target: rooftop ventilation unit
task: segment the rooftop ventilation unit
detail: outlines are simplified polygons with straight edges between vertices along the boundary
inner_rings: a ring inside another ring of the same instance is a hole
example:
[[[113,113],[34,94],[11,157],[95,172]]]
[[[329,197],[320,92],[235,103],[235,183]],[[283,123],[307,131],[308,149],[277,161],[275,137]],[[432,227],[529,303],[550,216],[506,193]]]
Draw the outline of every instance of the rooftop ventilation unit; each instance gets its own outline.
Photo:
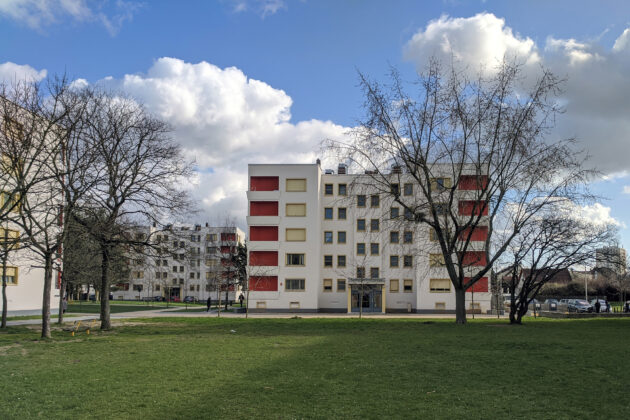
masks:
[[[394,174],[401,174],[402,172],[402,167],[399,165],[392,165],[391,170],[393,175]]]
[[[335,173],[334,170],[330,169],[326,169],[324,173],[328,175],[331,175]]]
[[[347,165],[343,164],[339,164],[338,167],[338,173],[339,175],[343,175],[347,174]]]

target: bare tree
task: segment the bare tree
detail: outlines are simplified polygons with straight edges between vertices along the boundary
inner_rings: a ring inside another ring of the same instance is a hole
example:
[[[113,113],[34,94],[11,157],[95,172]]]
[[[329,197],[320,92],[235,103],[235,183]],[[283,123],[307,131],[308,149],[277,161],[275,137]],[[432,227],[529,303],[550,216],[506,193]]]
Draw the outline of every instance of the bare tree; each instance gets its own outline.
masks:
[[[186,192],[180,188],[181,182],[191,175],[191,167],[182,157],[180,149],[168,136],[169,128],[165,123],[150,116],[140,104],[133,100],[97,89],[88,89],[84,94],[88,98],[87,111],[82,121],[82,138],[84,147],[89,149],[95,158],[93,164],[83,172],[83,182],[90,182],[94,185],[85,196],[83,206],[86,216],[77,215],[77,221],[86,227],[99,244],[101,253],[101,329],[111,329],[109,301],[110,273],[110,258],[113,247],[119,244],[144,245],[147,240],[139,241],[126,234],[132,224],[148,223],[152,224],[189,211],[191,204]],[[65,187],[69,192],[81,187],[80,183],[66,182]]]
[[[480,76],[475,80],[456,70],[454,64],[447,68],[433,59],[416,84],[419,91],[416,97],[408,95],[399,75],[393,70],[390,86],[383,86],[360,74],[360,82],[365,94],[366,117],[348,142],[330,141],[327,148],[336,158],[349,163],[353,170],[365,170],[374,193],[389,197],[405,211],[403,217],[432,230],[436,241],[436,251],[442,254],[444,268],[454,287],[456,300],[456,323],[466,323],[465,292],[488,274],[493,265],[532,217],[557,201],[572,197],[593,172],[583,169],[582,155],[574,150],[570,140],[549,142],[544,139],[553,125],[555,114],[561,110],[554,98],[563,82],[545,68],[529,88],[524,85],[520,66],[505,60],[488,76]],[[508,208],[511,212],[510,231],[502,231],[502,239],[497,241],[495,224],[503,222]],[[413,194],[405,195],[401,190],[405,182],[413,185]]]
[[[508,286],[510,291],[510,324],[521,324],[531,302],[538,294],[542,287],[562,271],[576,265],[586,265],[594,260],[596,249],[611,242],[616,232],[614,226],[597,224],[576,218],[568,211],[558,207],[555,211],[539,215],[522,228],[510,244],[504,256],[510,263]]]

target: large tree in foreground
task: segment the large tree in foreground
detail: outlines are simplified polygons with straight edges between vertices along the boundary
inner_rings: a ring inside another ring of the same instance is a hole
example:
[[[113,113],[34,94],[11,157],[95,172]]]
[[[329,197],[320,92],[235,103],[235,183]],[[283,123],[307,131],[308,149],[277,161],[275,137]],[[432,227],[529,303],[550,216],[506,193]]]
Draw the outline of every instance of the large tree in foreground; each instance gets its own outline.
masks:
[[[190,210],[190,201],[186,192],[181,186],[191,174],[191,166],[182,156],[180,148],[169,136],[170,128],[163,122],[150,115],[139,103],[134,100],[95,88],[88,88],[82,93],[87,102],[87,110],[81,122],[81,147],[93,156],[93,162],[75,182],[65,182],[65,187],[70,195],[87,183],[92,186],[82,199],[81,211],[71,214],[77,222],[85,227],[98,244],[101,256],[100,291],[101,315],[101,329],[111,329],[109,299],[112,251],[118,246],[125,245],[139,247],[153,245],[152,237],[137,238],[130,234],[134,225],[143,224],[157,225],[171,217],[179,217]],[[78,160],[82,157],[77,154],[69,157]]]
[[[507,61],[473,79],[462,72],[433,60],[414,86],[417,95],[409,95],[397,72],[393,72],[390,85],[382,85],[360,74],[360,82],[365,94],[365,118],[348,142],[329,142],[329,149],[336,158],[344,160],[357,170],[366,170],[369,186],[405,210],[399,217],[409,223],[427,227],[435,242],[435,252],[442,253],[443,276],[449,277],[456,295],[456,323],[466,323],[465,291],[490,273],[492,266],[531,219],[560,200],[578,200],[585,195],[581,188],[591,175],[583,166],[581,155],[572,148],[571,141],[547,141],[546,137],[559,110],[555,99],[562,81],[543,68],[536,80],[525,80],[520,66]],[[413,194],[404,194],[404,183],[412,183]],[[501,225],[501,239],[494,238],[496,224]]]

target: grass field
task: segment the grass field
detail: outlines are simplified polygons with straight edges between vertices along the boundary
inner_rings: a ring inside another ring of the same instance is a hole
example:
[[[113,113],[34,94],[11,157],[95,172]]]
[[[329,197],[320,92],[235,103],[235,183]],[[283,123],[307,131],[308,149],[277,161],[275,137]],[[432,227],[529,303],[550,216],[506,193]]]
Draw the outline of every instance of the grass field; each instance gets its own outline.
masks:
[[[609,419],[624,418],[630,411],[628,357],[630,319],[529,320],[525,326],[513,327],[497,320],[477,320],[465,326],[455,326],[451,320],[429,321],[422,319],[269,319],[163,318],[133,321],[112,331],[72,337],[57,330],[52,341],[37,341],[38,332],[21,327],[0,333],[0,418],[175,418],[410,418],[604,418]]]
[[[166,306],[154,306],[156,307],[149,306],[130,304],[110,304],[110,313],[117,313],[139,311],[166,309]],[[100,313],[100,304],[96,303],[71,303],[68,304],[67,313]]]

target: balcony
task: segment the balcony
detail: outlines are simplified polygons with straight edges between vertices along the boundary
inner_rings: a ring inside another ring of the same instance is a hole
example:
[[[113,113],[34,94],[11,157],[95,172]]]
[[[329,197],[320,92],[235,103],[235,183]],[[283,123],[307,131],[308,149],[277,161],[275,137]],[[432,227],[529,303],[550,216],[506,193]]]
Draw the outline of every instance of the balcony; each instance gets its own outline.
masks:
[[[247,243],[248,250],[271,250],[269,251],[278,250],[279,248],[279,242],[277,241],[248,241],[248,245]]]
[[[256,225],[278,225],[280,221],[280,217],[278,216],[247,216],[247,223],[249,226]]]
[[[253,191],[249,190],[246,194],[249,201],[262,200],[278,200],[280,197],[280,190],[268,191]]]

